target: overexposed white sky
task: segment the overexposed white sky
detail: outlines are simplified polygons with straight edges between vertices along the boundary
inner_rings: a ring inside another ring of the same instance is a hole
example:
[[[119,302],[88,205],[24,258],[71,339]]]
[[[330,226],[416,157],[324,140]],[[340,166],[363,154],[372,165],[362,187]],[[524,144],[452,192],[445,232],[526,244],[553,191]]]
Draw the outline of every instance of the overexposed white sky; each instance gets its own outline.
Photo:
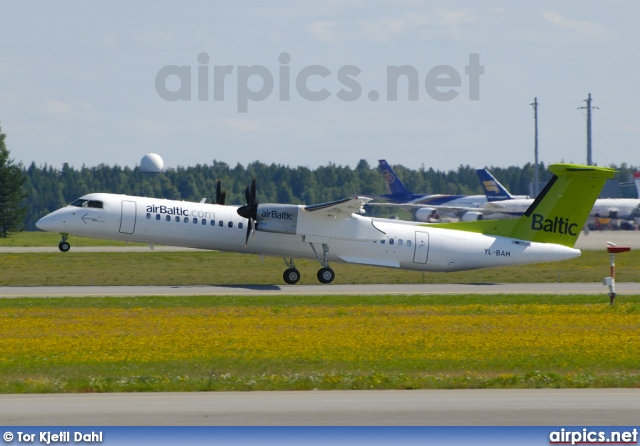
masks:
[[[639,2],[633,0],[516,2],[504,0],[454,1],[282,1],[273,6],[265,2],[147,1],[75,2],[4,2],[2,9],[3,25],[0,29],[0,123],[13,158],[26,164],[73,165],[137,165],[144,153],[159,153],[168,167],[211,163],[213,159],[233,165],[255,161],[313,168],[330,162],[354,167],[361,158],[374,165],[380,158],[412,168],[454,169],[461,164],[475,167],[521,165],[533,161],[533,99],[539,98],[540,159],[545,162],[586,162],[586,112],[579,109],[590,92],[593,100],[593,160],[598,164],[639,164],[640,114]],[[417,100],[410,100],[406,77],[400,78],[396,102],[387,98],[387,67],[407,66],[418,75]],[[444,64],[460,77],[453,87],[436,86],[436,92],[454,91],[458,96],[448,101],[437,100],[427,92],[428,74]],[[479,76],[478,100],[469,99],[474,94],[465,68],[476,53],[485,72]],[[182,100],[168,100],[156,87],[159,71],[170,65],[181,67],[183,76],[172,75],[161,79],[166,90],[175,92]],[[326,98],[313,101],[296,84],[301,78],[310,92],[324,91]],[[222,66],[230,73],[221,77]],[[342,100],[340,90],[351,98]]]

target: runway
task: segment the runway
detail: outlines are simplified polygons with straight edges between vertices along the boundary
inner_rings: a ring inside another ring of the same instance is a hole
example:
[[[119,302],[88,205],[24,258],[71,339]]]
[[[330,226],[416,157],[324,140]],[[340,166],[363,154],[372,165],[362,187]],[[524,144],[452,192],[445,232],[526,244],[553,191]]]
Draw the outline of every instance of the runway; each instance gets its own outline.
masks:
[[[326,426],[353,425],[421,426],[482,425],[507,426],[612,425],[637,425],[640,408],[640,389],[528,389],[476,390],[410,390],[362,391],[220,392],[174,393],[0,395],[0,425],[137,425],[185,425]]]
[[[492,283],[470,284],[383,284],[287,285],[241,285],[219,286],[67,286],[45,287],[41,286],[27,287],[0,287],[0,298],[39,297],[97,297],[101,296],[114,297],[149,296],[218,296],[251,295],[259,296],[272,295],[421,295],[506,294],[541,294],[556,295],[583,294],[602,295],[605,299],[608,294],[608,288],[597,282],[595,283]],[[637,283],[616,283],[616,291],[619,296],[640,294],[640,289]]]

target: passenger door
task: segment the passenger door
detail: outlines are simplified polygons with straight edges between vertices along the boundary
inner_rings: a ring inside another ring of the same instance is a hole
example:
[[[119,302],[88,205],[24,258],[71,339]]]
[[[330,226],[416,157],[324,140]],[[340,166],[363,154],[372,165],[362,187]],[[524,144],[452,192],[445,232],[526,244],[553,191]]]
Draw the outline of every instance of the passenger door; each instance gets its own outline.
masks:
[[[121,222],[119,231],[120,233],[133,234],[135,230],[136,218],[136,203],[132,201],[123,200],[121,207]]]

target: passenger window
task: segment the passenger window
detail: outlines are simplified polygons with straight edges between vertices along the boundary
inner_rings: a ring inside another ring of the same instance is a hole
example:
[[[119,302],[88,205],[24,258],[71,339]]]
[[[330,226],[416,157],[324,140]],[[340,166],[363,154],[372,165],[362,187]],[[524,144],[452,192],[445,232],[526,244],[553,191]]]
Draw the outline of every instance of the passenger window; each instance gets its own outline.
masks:
[[[193,224],[197,224],[198,223],[198,219],[196,218],[193,219]]]
[[[146,214],[146,219],[150,219],[151,218],[151,214],[149,213]]]
[[[189,218],[187,217],[184,218],[184,223],[188,223],[189,222]]]
[[[238,225],[238,229],[242,229],[243,227],[243,222],[239,222]]]
[[[156,219],[158,222],[161,218],[160,214],[156,214]]]
[[[403,241],[404,240],[400,239],[398,241],[398,246],[402,246],[403,245]]]
[[[407,240],[407,247],[411,247],[412,245],[412,244],[411,240]]]
[[[171,221],[171,217],[170,215],[166,215],[166,220],[167,222]]]
[[[206,225],[207,222],[206,219],[202,219],[202,225]]]
[[[385,244],[385,240],[381,240],[381,244]]]
[[[391,238],[389,240],[389,245],[393,245],[394,244],[394,240],[395,239]]]
[[[229,221],[228,223],[228,227],[231,228],[233,227],[233,221]]]
[[[223,227],[223,221],[219,221],[219,226],[222,227]]]
[[[215,226],[215,220],[211,220],[211,223],[210,221],[211,226]]]
[[[176,216],[175,219],[176,222],[180,222],[180,216]]]

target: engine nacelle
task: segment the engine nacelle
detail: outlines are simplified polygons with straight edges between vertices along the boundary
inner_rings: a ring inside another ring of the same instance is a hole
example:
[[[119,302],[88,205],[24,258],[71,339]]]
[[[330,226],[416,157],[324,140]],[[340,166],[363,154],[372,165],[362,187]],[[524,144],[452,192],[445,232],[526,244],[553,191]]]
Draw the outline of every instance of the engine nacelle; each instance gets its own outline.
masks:
[[[460,221],[475,221],[482,220],[484,219],[484,215],[480,212],[476,212],[470,211],[471,212],[467,212],[460,217]]]
[[[299,206],[286,204],[259,204],[257,208],[257,225],[256,229],[259,231],[268,232],[290,234],[296,234],[298,219]]]
[[[427,207],[421,207],[414,212],[414,218],[416,221],[427,222],[431,222],[431,223],[440,221],[440,216],[436,209]]]

